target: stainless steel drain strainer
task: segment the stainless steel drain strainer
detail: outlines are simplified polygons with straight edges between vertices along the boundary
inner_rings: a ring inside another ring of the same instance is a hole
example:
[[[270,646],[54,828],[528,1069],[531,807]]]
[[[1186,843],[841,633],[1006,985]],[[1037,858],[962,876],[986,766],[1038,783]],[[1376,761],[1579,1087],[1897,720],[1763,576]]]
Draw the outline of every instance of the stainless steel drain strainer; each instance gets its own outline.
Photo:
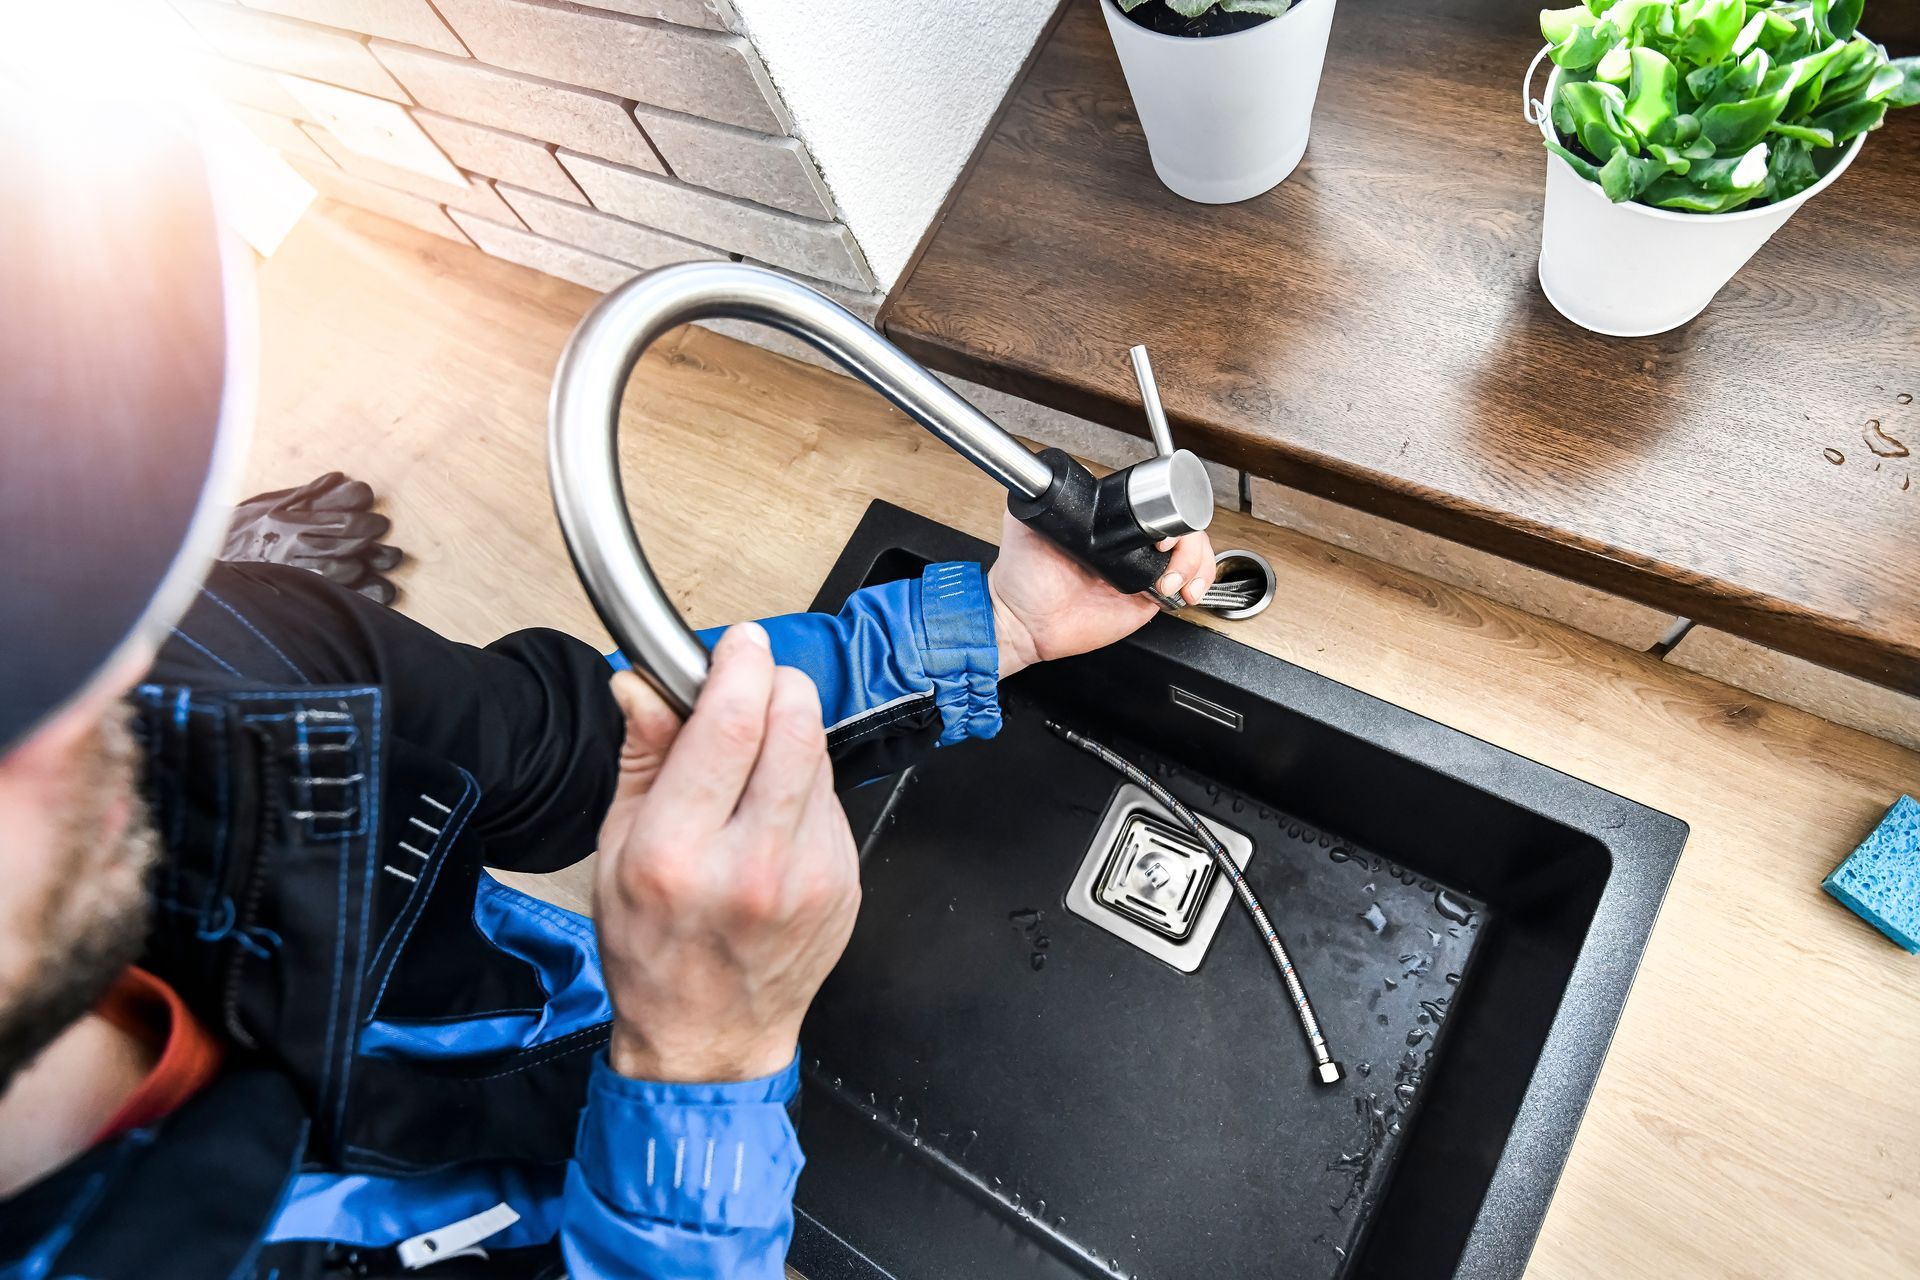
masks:
[[[1175,940],[1184,940],[1191,932],[1212,879],[1215,864],[1205,848],[1188,833],[1142,812],[1128,813],[1096,883],[1095,896],[1102,903]]]
[[[1232,890],[1215,872],[1215,864],[1201,844],[1176,824],[1171,816],[1140,787],[1123,782],[1110,802],[1066,896],[1068,910],[1185,973],[1196,971],[1228,907]],[[1239,867],[1246,866],[1254,846],[1246,835],[1209,819],[1205,821]]]

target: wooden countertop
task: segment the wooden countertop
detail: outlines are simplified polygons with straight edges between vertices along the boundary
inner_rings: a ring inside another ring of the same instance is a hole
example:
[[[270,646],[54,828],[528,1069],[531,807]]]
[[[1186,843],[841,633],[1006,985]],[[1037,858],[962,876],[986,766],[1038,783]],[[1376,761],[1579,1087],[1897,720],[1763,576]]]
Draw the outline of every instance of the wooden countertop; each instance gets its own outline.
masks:
[[[1218,534],[1270,558],[1289,606],[1222,629],[1251,645],[1685,819],[1693,830],[1532,1262],[1532,1277],[1894,1277],[1920,1274],[1920,1116],[1910,1096],[1920,1049],[1920,966],[1824,895],[1818,883],[1902,789],[1920,794],[1920,755],[1748,695],[1565,627],[1242,516],[1222,514]],[[554,626],[607,643],[569,567],[548,498],[544,449],[548,383],[563,342],[594,294],[371,215],[336,209],[310,216],[262,271],[264,350],[259,431],[249,477],[255,489],[283,487],[338,467],[375,485],[412,560],[398,572],[402,610],[455,638],[482,644],[518,627]],[[805,607],[871,498],[888,497],[978,536],[996,538],[1003,494],[853,381],[690,328],[647,354],[626,397],[622,447],[629,493],[653,564],[697,626]],[[545,896],[585,910],[591,871],[585,864],[530,883]]]
[[[930,366],[1145,435],[1124,350],[1148,344],[1176,437],[1207,457],[1565,575],[1907,692],[1920,692],[1920,150],[1920,108],[1894,114],[1836,185],[1812,200],[1691,325],[1659,337],[1626,341],[1593,336],[1557,316],[1535,280],[1546,153],[1520,114],[1520,78],[1538,45],[1535,10],[1512,0],[1350,0],[1337,10],[1307,159],[1279,189],[1237,206],[1189,204],[1158,184],[1109,39],[1093,0],[1069,0],[880,321],[890,337]],[[1920,36],[1920,10],[1875,0],[1866,17],[1897,45]]]

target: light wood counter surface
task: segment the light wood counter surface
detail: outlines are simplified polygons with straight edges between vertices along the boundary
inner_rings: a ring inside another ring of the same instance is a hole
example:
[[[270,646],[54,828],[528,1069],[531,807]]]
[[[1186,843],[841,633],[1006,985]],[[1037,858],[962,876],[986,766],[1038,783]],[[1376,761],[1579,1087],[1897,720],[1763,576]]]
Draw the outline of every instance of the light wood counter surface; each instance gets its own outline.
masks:
[[[1223,512],[1215,540],[1260,549],[1280,573],[1280,602],[1256,621],[1218,624],[1246,643],[1684,819],[1693,830],[1533,1260],[1533,1277],[1892,1277],[1920,1275],[1920,965],[1821,893],[1819,882],[1901,791],[1920,792],[1920,756],[1558,625],[1257,521]],[[559,349],[593,294],[376,217],[330,206],[311,214],[262,273],[264,371],[251,488],[284,487],[339,468],[374,484],[411,559],[398,573],[404,611],[452,637],[481,644],[517,627],[548,625],[607,642],[569,567],[548,498],[544,455],[546,394]],[[681,330],[644,359],[627,400],[622,451],[641,534],[662,578],[696,626],[805,607],[870,499],[881,496],[983,537],[994,538],[1004,495],[978,473],[857,383],[699,330]],[[541,887],[549,897],[580,907],[586,878],[577,867]]]

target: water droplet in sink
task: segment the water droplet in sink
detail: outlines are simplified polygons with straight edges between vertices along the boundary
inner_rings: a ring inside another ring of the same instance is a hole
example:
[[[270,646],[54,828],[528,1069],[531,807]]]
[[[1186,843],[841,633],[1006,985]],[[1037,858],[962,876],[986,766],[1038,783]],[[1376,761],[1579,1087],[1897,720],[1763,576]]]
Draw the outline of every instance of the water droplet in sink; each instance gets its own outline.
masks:
[[[1442,916],[1458,924],[1468,924],[1475,913],[1445,889],[1438,889],[1434,896],[1434,906]]]
[[[1041,933],[1033,939],[1033,945],[1036,950],[1044,951],[1050,947],[1050,937]]]
[[[1425,1029],[1417,1028],[1409,1031],[1406,1043],[1411,1046],[1417,1045],[1429,1034]]]
[[[1345,863],[1351,861],[1351,853],[1345,846],[1336,845],[1329,849],[1328,855],[1330,860],[1336,863]]]
[[[1441,940],[1441,936],[1439,932],[1429,928],[1426,931],[1429,937],[1431,946],[1439,947]]]
[[[1032,929],[1037,926],[1042,914],[1037,910],[1024,908],[1015,910],[1009,913],[1008,918],[1011,923],[1024,930]]]
[[[1457,985],[1460,979],[1460,973],[1448,973],[1445,977],[1446,982],[1451,985]]]
[[[1359,918],[1366,922],[1376,934],[1381,933],[1389,922],[1377,901],[1370,905],[1366,911],[1359,914]]]
[[[1381,1025],[1387,1025],[1389,1022],[1389,1017],[1385,1014],[1379,1014],[1377,1017],[1377,1022]]]
[[[1030,962],[1031,968],[1035,971],[1039,971],[1043,969],[1046,963],[1047,958],[1045,953],[1036,951],[1030,955]]]
[[[1243,800],[1238,797],[1234,797],[1231,802],[1231,811],[1237,813],[1243,811],[1245,806]]]
[[[1371,1071],[1371,1066],[1369,1062],[1363,1061],[1358,1064],[1358,1070],[1362,1078],[1370,1077]]]
[[[1399,985],[1397,981],[1391,978],[1383,978],[1383,983],[1386,990],[1395,990]]]

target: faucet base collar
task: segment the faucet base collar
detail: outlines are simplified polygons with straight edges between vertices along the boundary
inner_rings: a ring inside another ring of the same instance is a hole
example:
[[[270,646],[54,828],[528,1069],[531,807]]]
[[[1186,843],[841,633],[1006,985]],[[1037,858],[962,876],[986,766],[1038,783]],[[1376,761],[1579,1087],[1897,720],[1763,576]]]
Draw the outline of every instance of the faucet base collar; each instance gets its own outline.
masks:
[[[1046,493],[1034,499],[1010,496],[1008,509],[1018,520],[1043,534],[1121,592],[1132,594],[1147,590],[1163,576],[1172,555],[1155,549],[1156,536],[1143,529],[1133,516],[1127,494],[1128,471],[1118,471],[1098,480],[1074,458],[1057,448],[1047,448],[1039,456],[1053,473],[1053,480]]]

